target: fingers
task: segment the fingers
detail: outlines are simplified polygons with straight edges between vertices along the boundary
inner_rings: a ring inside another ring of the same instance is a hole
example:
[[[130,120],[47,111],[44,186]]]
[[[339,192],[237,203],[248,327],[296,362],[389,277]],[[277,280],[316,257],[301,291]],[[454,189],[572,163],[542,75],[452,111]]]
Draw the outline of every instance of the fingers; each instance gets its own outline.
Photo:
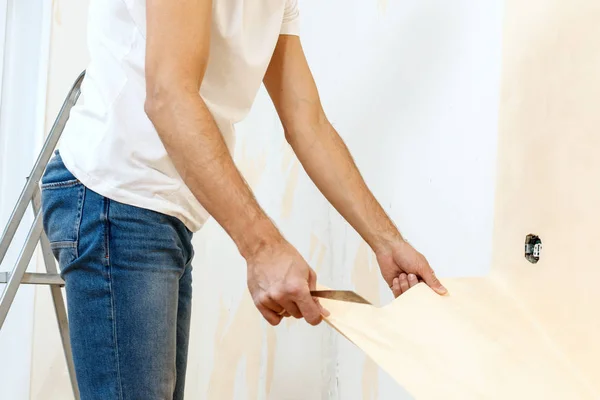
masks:
[[[256,306],[263,316],[271,325],[275,326],[279,324],[284,317],[289,316],[285,308],[280,305],[270,296],[264,293],[260,298],[258,302],[255,302]]]
[[[284,290],[277,290],[270,294],[265,292],[260,297],[259,301],[255,302],[256,306],[267,321],[274,326],[279,324],[282,318],[290,315],[296,318],[304,318],[310,325],[318,325],[322,320],[322,314],[328,316],[329,314],[310,294],[309,286],[306,282],[304,285],[297,285],[290,288],[284,288]]]
[[[401,273],[398,277],[394,278],[390,287],[395,297],[398,297],[409,289],[417,285],[420,281],[418,277],[414,274]]]
[[[294,316],[296,318],[302,318],[302,315],[300,311],[293,301],[282,291],[276,291],[271,294],[265,295],[262,303],[268,308],[277,313],[277,315],[284,317]]]
[[[293,301],[285,299],[281,299],[279,302],[280,306],[281,305],[288,315],[290,315],[298,319],[302,318],[302,314],[297,306]]]
[[[259,311],[262,315],[267,321],[267,322],[273,326],[277,326],[281,321],[284,315],[280,315],[272,310],[266,307],[262,304],[257,302],[256,306]]]
[[[402,293],[402,291],[400,287],[399,278],[397,277],[393,279],[393,282],[391,288],[393,293],[396,298],[400,296]]]
[[[322,320],[323,309],[317,301],[310,295],[310,291],[307,285],[301,288],[299,287],[291,290],[287,293],[278,293],[274,295],[276,302],[288,313],[297,318],[304,318],[310,325],[318,325]]]
[[[406,273],[401,273],[399,276],[399,282],[402,293],[404,293],[408,290],[410,286],[409,285],[408,278]]]
[[[310,325],[318,325],[322,320],[322,315],[329,316],[328,311],[323,308],[318,300],[311,295],[311,290],[315,290],[317,285],[317,278],[316,274],[297,252],[290,248],[284,253],[281,261],[288,267],[283,270],[279,270],[249,263],[248,286],[258,309],[267,321],[273,325],[279,324],[282,318],[290,315],[296,318],[304,318]]]
[[[300,309],[296,302],[295,298],[293,291],[287,290],[284,288],[274,292],[270,297],[281,307],[290,315],[298,319],[303,318],[303,314]],[[302,289],[298,288],[297,291],[300,293],[305,292],[308,287]]]
[[[408,274],[408,283],[410,288],[414,287],[415,286],[420,282],[415,274]]]

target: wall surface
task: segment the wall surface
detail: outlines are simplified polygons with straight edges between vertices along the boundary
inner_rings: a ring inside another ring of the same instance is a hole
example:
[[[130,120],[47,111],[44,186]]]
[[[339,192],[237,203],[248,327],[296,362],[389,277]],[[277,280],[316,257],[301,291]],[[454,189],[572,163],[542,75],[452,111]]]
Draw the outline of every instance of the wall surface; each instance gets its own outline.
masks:
[[[351,1],[342,12],[339,2],[311,2],[305,5],[304,42],[328,115],[348,145],[369,186],[408,240],[424,253],[440,276],[467,276],[484,274],[490,265],[495,167],[503,2],[454,1],[449,3],[426,0],[395,2],[371,2]],[[329,229],[332,281],[322,282],[332,287],[354,288],[372,301],[386,303],[392,298],[385,284],[378,276],[376,263],[369,249],[346,223],[332,210]],[[370,360],[346,340],[336,336],[336,392],[339,399],[397,399],[408,398],[400,388]],[[333,20],[337,29],[325,34]]]
[[[447,3],[432,0],[396,2],[332,1],[328,2],[302,1],[303,43],[329,117],[346,142],[370,187],[411,243],[426,255],[440,276],[484,275],[490,266],[491,250],[503,5],[501,0],[482,3],[464,0]],[[274,329],[261,320],[247,294],[244,263],[230,240],[213,220],[195,237],[194,308],[187,390],[189,399],[345,399],[401,399],[410,397],[363,354],[324,324],[316,328],[290,319]],[[235,158],[264,208],[316,270],[322,283],[335,288],[354,288],[374,302],[389,302],[392,295],[380,278],[372,252],[315,189],[288,146],[268,96],[262,89],[249,117],[239,125]],[[84,43],[85,1],[55,0],[48,100],[48,121],[53,119],[72,82],[88,61]],[[36,329],[32,376],[32,399],[68,399],[70,391],[49,297],[44,293],[36,304]]]
[[[596,234],[600,220],[597,205],[600,201],[600,191],[597,184],[600,167],[597,151],[600,146],[598,102],[600,95],[600,3],[596,0],[578,0],[567,2],[560,0],[507,0],[503,37],[502,78],[499,114],[498,175],[496,186],[492,269],[486,277],[444,278],[450,295],[438,296],[422,284],[382,308],[323,299],[322,303],[331,311],[328,321],[346,337],[366,352],[418,399],[555,400],[600,400],[600,347],[597,342],[600,332],[600,294],[598,290],[600,250]],[[524,254],[524,244],[529,234],[537,234],[544,244],[538,259],[530,261]]]
[[[42,137],[46,82],[47,30],[49,24],[44,23],[46,9],[42,0],[9,0],[0,2],[0,7],[7,7],[0,11],[0,49],[0,64],[0,164],[0,231],[3,231],[25,183],[38,152]],[[7,318],[0,332],[0,399],[28,399],[32,351],[31,347],[34,321],[34,288],[24,285],[18,291]],[[1,271],[12,271],[32,221],[32,213],[28,211],[2,264]],[[28,270],[33,272],[36,262],[32,262]],[[0,292],[4,290],[4,284],[0,284]]]

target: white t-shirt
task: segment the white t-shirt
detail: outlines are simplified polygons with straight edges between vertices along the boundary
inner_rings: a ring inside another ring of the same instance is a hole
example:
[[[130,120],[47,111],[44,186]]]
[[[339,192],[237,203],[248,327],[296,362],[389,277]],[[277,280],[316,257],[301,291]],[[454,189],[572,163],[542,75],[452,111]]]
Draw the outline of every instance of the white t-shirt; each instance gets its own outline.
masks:
[[[177,217],[192,231],[197,231],[208,218],[208,214],[184,183],[174,167],[153,125],[144,111],[145,93],[145,53],[146,39],[145,0],[91,0],[89,6],[88,29],[88,46],[91,59],[82,87],[82,97],[72,111],[60,144],[60,152],[66,167],[88,188],[113,200]],[[213,0],[213,7],[210,54],[200,93],[216,122],[230,150],[234,142],[234,125],[247,115],[260,86],[280,34],[298,35],[299,23],[297,0]]]

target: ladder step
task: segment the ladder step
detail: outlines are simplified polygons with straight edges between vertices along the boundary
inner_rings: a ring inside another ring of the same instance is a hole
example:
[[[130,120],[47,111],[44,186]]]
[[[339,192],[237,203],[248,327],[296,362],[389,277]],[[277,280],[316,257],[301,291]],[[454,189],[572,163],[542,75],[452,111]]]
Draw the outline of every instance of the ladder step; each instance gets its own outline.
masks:
[[[21,282],[23,284],[46,285],[51,285],[64,286],[65,282],[64,281],[59,274],[35,273],[25,273],[23,278]],[[0,283],[8,283],[10,276],[10,272],[0,272]]]

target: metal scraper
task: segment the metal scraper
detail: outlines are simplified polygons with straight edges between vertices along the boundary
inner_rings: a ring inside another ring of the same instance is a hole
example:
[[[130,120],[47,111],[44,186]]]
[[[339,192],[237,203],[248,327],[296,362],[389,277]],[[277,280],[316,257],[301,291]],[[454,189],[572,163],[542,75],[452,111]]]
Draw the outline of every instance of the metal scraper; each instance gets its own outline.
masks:
[[[365,304],[371,305],[371,303],[356,293],[352,291],[344,290],[318,290],[314,291],[310,291],[312,296],[317,297],[335,300],[350,302]]]

